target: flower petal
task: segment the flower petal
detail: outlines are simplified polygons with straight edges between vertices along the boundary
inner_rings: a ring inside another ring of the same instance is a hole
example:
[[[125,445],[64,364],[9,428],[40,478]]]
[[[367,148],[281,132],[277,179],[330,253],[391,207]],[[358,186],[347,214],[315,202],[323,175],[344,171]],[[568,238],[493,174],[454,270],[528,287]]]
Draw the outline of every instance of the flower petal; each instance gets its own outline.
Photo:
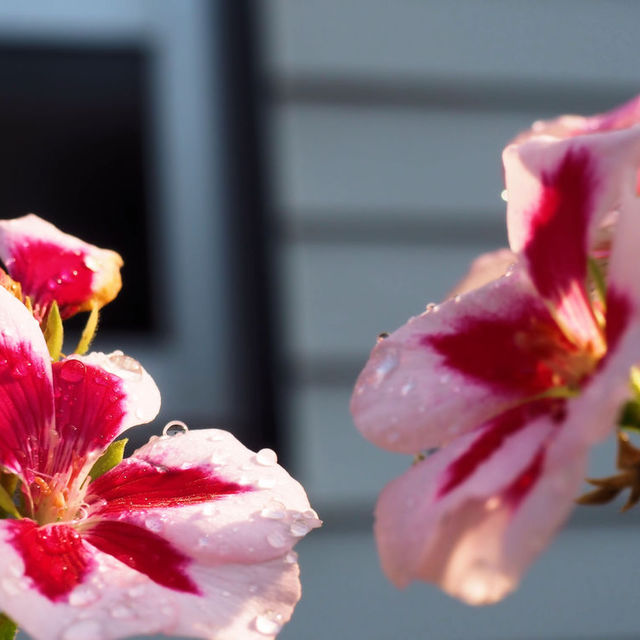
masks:
[[[507,211],[510,246],[516,252],[521,252],[532,280],[540,294],[548,301],[564,331],[577,344],[600,356],[604,353],[604,343],[586,291],[587,261],[600,227],[619,205],[622,194],[634,181],[640,161],[640,126],[630,130],[599,135],[586,135],[576,139],[558,140],[542,137],[523,144],[508,146],[503,155],[507,188],[509,195]]]
[[[628,128],[640,122],[640,96],[636,96],[623,104],[607,112],[590,116],[570,115],[565,115],[546,121],[536,121],[529,130],[521,132],[511,143],[521,143],[532,138],[544,135],[560,138],[567,138],[585,134],[610,131]]]
[[[522,575],[570,512],[584,474],[588,448],[611,433],[620,407],[629,394],[628,374],[640,346],[640,324],[635,316],[628,321],[616,341],[617,345],[593,377],[586,382],[580,396],[566,401],[547,399],[520,406],[464,436],[412,468],[385,488],[377,504],[375,529],[383,570],[396,585],[403,586],[416,579],[435,582],[451,594],[473,604],[494,602],[513,590]]]
[[[521,575],[569,513],[583,475],[586,458],[586,447],[582,446],[561,459],[547,450],[548,437],[560,427],[558,419],[521,406],[475,432],[462,437],[440,452],[417,464],[385,488],[377,504],[375,531],[383,569],[394,583],[401,587],[416,579],[436,582],[447,592],[472,604],[486,604],[501,599],[515,587]],[[526,534],[521,532],[523,519],[527,524]],[[495,438],[495,430],[503,431],[502,438]]]
[[[492,252],[482,254],[473,261],[468,272],[464,277],[446,297],[454,297],[481,287],[491,282],[504,275],[517,260],[517,255],[508,249],[503,248]]]
[[[32,214],[20,218],[0,221],[0,258],[5,264],[12,278],[20,282],[24,294],[32,298],[36,315],[40,319],[45,315],[51,303],[57,300],[63,320],[79,311],[88,310],[94,306],[101,307],[114,299],[121,287],[120,269],[123,263],[122,259],[116,252],[98,248],[60,231],[53,225]]]
[[[42,333],[37,323],[24,305],[4,288],[0,288],[0,433],[0,466],[24,477],[29,484],[33,471],[42,467],[46,462],[46,452],[49,446],[53,416],[53,397],[50,358]]]
[[[157,438],[138,450],[134,455],[91,484],[86,498],[90,508],[90,522],[95,519],[117,519],[152,531],[163,537],[185,556],[206,564],[236,563],[251,564],[285,555],[302,536],[321,524],[310,506],[303,488],[276,463],[274,452],[253,454],[227,432],[218,430],[200,430],[177,436]],[[146,492],[151,483],[157,483],[152,492]]]
[[[365,437],[381,447],[400,452],[415,454],[422,450],[441,445],[499,413],[515,403],[544,391],[570,367],[567,363],[575,354],[575,349],[564,337],[522,270],[514,269],[510,274],[412,319],[404,326],[376,345],[356,384],[351,407],[356,425]]]
[[[157,415],[160,405],[159,391],[152,379],[137,361],[118,352],[109,355],[94,353],[84,356],[74,356],[53,364],[56,412],[56,426],[59,438],[54,444],[50,464],[46,471],[51,475],[68,469],[73,465],[79,469],[90,463],[121,433],[129,427],[150,421]]]
[[[0,553],[4,559],[0,566],[0,608],[33,637],[39,640],[104,640],[157,633],[198,637],[214,637],[218,640],[261,640],[274,637],[290,616],[300,596],[297,564],[294,553],[255,565],[191,566],[188,573],[198,587],[200,595],[164,587],[110,555],[101,552],[84,542],[90,569],[66,597],[54,601],[41,592],[25,572],[25,560],[9,540],[12,535],[10,521],[0,521]]]

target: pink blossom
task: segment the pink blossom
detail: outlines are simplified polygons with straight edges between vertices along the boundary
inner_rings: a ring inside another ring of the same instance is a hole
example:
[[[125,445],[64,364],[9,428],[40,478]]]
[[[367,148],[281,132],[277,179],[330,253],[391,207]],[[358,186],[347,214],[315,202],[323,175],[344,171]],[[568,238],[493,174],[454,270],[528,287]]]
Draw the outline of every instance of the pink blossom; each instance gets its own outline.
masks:
[[[0,462],[4,472],[2,482],[16,474],[23,518],[0,519],[0,608],[37,640],[104,640],[140,634],[159,633],[228,639],[273,638],[288,619],[300,595],[297,561],[292,546],[319,523],[301,486],[276,464],[275,454],[269,449],[253,454],[225,431],[207,430],[153,439],[131,456],[92,481],[89,472],[110,443],[126,428],[155,418],[161,401],[154,382],[136,361],[120,353],[76,356],[52,364],[40,328],[25,306],[0,287]]]
[[[640,264],[636,258],[640,239],[640,207],[636,191],[636,177],[640,163],[640,126],[563,138],[543,135],[509,146],[504,153],[509,241],[518,261],[501,277],[488,276],[481,287],[467,286],[464,293],[428,309],[376,345],[356,384],[351,406],[356,425],[365,437],[387,450],[413,454],[440,447],[383,489],[376,508],[375,532],[383,570],[396,585],[403,586],[416,579],[435,582],[451,594],[475,605],[497,601],[516,587],[520,577],[566,519],[583,480],[589,447],[613,431],[618,412],[629,393],[629,371],[640,358]],[[606,292],[598,288],[598,273],[605,279]]]
[[[94,307],[100,308],[115,298],[121,287],[120,269],[123,264],[122,258],[114,251],[101,249],[60,231],[53,225],[32,214],[10,220],[0,220],[0,258],[8,269],[9,275],[21,285],[23,294],[30,297],[36,318],[40,320],[45,317],[54,299],[59,305],[61,317],[65,319],[80,311],[90,310]]]

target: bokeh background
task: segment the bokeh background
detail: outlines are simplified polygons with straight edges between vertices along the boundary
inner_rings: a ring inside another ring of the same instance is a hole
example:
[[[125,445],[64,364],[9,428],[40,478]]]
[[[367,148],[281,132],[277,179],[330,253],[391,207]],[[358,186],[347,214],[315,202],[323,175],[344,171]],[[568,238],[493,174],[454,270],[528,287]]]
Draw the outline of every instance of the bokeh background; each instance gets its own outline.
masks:
[[[33,211],[96,244],[117,249],[125,257],[124,292],[105,312],[96,348],[125,348],[153,374],[164,396],[161,419],[131,435],[135,446],[175,417],[196,427],[225,426],[252,447],[271,446],[306,489],[326,526],[299,545],[304,596],[282,640],[332,639],[629,640],[640,635],[637,601],[640,586],[639,521],[635,513],[620,516],[613,507],[579,511],[513,596],[497,606],[475,611],[422,584],[398,593],[380,574],[371,533],[372,511],[378,489],[410,464],[406,458],[377,450],[354,431],[348,413],[349,390],[378,333],[395,328],[430,302],[441,299],[477,253],[506,244],[500,153],[507,140],[536,119],[566,112],[589,113],[605,110],[640,91],[640,4],[621,0],[65,0],[0,0],[0,216],[9,217]],[[594,456],[594,474],[612,470],[613,446],[606,446]]]

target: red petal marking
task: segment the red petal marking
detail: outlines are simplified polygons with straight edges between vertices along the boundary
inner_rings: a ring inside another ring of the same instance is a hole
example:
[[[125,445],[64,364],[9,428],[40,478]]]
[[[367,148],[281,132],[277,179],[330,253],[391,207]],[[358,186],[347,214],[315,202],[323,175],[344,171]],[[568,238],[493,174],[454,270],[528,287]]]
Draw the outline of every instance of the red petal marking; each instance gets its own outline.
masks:
[[[588,231],[592,209],[593,192],[597,185],[590,155],[585,148],[574,149],[567,152],[554,172],[541,174],[542,192],[540,200],[530,218],[530,234],[523,251],[528,261],[528,271],[539,293],[556,307],[560,307],[563,319],[581,341],[588,342],[599,333],[585,287],[587,272]]]
[[[126,522],[104,520],[98,522],[84,533],[84,539],[101,551],[110,555],[137,571],[144,574],[156,583],[177,591],[200,594],[198,588],[185,571],[190,559],[172,546],[169,542],[155,533]]]
[[[76,359],[71,359],[53,364],[56,425],[59,437],[58,441],[54,443],[54,449],[48,471],[52,475],[58,472],[65,471],[74,465],[79,469],[88,453],[105,449],[118,434],[125,411],[125,395],[120,378],[99,368]]]
[[[504,493],[504,498],[513,508],[517,508],[522,501],[534,486],[541,474],[543,466],[545,454],[545,449],[540,449],[530,463],[512,483],[507,488]]]
[[[620,338],[626,329],[631,315],[631,304],[628,298],[610,286],[607,292],[606,309],[606,331],[607,355],[611,354],[615,349],[619,342]]]
[[[22,473],[29,483],[32,479],[32,472],[41,470],[46,462],[46,448],[53,417],[53,393],[44,360],[34,352],[28,343],[11,343],[0,339],[0,431],[3,435],[0,439],[0,464],[18,473]]]
[[[517,392],[527,395],[533,395],[565,381],[557,378],[560,373],[568,369],[567,360],[576,349],[561,332],[545,307],[533,304],[529,302],[512,310],[506,309],[503,316],[492,318],[463,317],[456,320],[452,333],[422,336],[421,343],[434,349],[443,356],[445,366],[499,389]]]
[[[184,469],[160,467],[140,459],[128,458],[108,472],[90,484],[86,498],[88,505],[97,504],[95,513],[112,515],[137,510],[177,507],[211,501],[230,495],[243,493],[253,488],[239,485],[216,476],[212,468],[198,467]]]
[[[86,548],[78,532],[68,525],[58,524],[39,527],[34,521],[24,519],[7,522],[12,534],[10,541],[16,550],[21,555],[25,565],[25,575],[31,578],[37,590],[52,601],[62,601],[84,578],[94,564],[90,553]]]
[[[58,303],[62,318],[65,319],[74,314],[85,301],[91,297],[94,272],[87,265],[88,254],[80,249],[71,250],[50,242],[38,241],[26,241],[13,244],[11,248],[12,253],[6,265],[10,275],[21,284],[23,293],[32,297],[36,314],[40,319],[44,316],[50,305],[55,299]]]
[[[521,405],[502,414],[490,422],[483,429],[480,436],[474,440],[466,451],[449,465],[444,473],[443,481],[436,495],[438,499],[443,497],[463,483],[467,479],[503,445],[508,438],[516,434],[531,421],[544,414],[551,414],[554,420],[561,420],[564,413],[564,401],[556,399],[545,399]]]

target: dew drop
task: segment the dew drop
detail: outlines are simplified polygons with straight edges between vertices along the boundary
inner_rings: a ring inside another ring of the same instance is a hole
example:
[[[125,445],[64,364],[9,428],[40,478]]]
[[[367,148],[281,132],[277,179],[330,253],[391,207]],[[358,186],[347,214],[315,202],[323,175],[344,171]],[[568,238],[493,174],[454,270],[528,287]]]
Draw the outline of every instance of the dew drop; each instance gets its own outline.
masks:
[[[500,506],[501,501],[500,497],[496,496],[494,496],[490,498],[485,502],[485,509],[488,511],[492,511],[496,509]]]
[[[93,620],[85,620],[83,621],[75,622],[65,630],[62,636],[62,640],[102,640],[103,636],[101,629],[101,625],[97,622]]]
[[[165,425],[162,432],[163,436],[174,436],[183,435],[188,432],[188,428],[186,424],[182,421],[177,420],[173,420]]]
[[[436,304],[434,303],[430,303],[426,305],[425,310],[426,313],[430,313],[434,311],[436,308]]]
[[[100,598],[99,593],[91,587],[83,585],[80,585],[71,592],[68,601],[71,606],[80,607],[86,606],[95,602]]]
[[[269,533],[266,538],[268,543],[275,548],[280,548],[284,547],[287,543],[287,539],[281,531],[276,530]]]
[[[306,535],[312,529],[306,522],[302,521],[296,521],[291,524],[290,531],[291,535],[298,537],[302,537]]]
[[[111,616],[116,619],[125,619],[133,617],[133,610],[129,607],[123,604],[120,604],[113,607],[110,612]]]
[[[280,502],[276,501],[271,501],[261,512],[261,516],[265,518],[270,519],[277,520],[285,518],[286,514],[286,508],[284,504]]]
[[[259,478],[258,483],[257,483],[259,488],[264,489],[272,489],[276,483],[275,478],[267,476]]]
[[[284,557],[283,559],[286,564],[293,564],[297,562],[298,556],[296,552],[294,551],[289,551]]]
[[[282,628],[282,621],[283,619],[282,614],[278,614],[269,610],[258,616],[254,620],[255,629],[260,633],[264,635],[273,635],[278,633]]]
[[[67,382],[73,384],[81,382],[84,378],[86,374],[86,366],[80,360],[74,359],[69,359],[62,364],[60,371],[60,377]]]
[[[128,595],[133,598],[137,598],[145,594],[145,588],[144,584],[137,584],[139,585],[132,586],[128,591]]]
[[[264,448],[256,453],[255,458],[255,462],[260,465],[265,466],[271,466],[277,463],[277,454],[272,449]]]
[[[398,359],[395,350],[389,349],[378,363],[375,369],[374,376],[374,383],[378,385],[382,383],[385,379],[398,365]]]
[[[144,370],[138,361],[131,357],[124,354],[120,351],[116,351],[109,356],[109,361],[119,368],[118,375],[125,378],[134,379],[142,377]]]
[[[400,390],[401,395],[403,396],[407,396],[415,387],[415,383],[413,381],[409,381],[403,385]]]
[[[149,530],[155,533],[159,533],[163,530],[164,526],[164,521],[163,517],[159,514],[148,514],[144,520],[145,527]]]
[[[92,256],[86,255],[83,261],[85,266],[91,271],[96,272],[100,270],[100,264],[97,259]]]

